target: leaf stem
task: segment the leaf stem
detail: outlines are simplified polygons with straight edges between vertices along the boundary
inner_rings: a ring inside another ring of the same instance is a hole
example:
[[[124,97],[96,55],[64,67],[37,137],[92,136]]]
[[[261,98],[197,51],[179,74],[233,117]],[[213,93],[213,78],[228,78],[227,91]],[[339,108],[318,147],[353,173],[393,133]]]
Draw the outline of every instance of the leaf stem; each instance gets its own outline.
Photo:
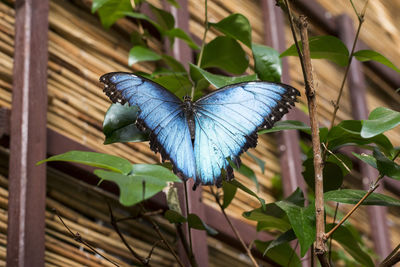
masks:
[[[72,231],[67,225],[64,221],[61,216],[55,208],[53,211],[57,216],[63,225],[68,231],[70,233],[74,240],[84,245],[90,250],[94,253],[98,255],[109,262],[116,266],[120,266],[118,264],[113,261],[109,259],[99,252],[83,239],[81,235],[77,232],[76,234],[72,232]],[[139,263],[141,262],[136,262]]]
[[[398,262],[400,261],[400,244],[398,244],[394,250],[379,264],[379,267],[386,267],[392,266]]]
[[[110,218],[111,224],[118,235],[124,244],[126,248],[130,251],[131,254],[145,266],[150,266],[149,259],[146,259],[141,256],[136,252],[133,249],[126,240],[125,238],[120,231],[118,226],[117,221],[114,216],[113,213],[111,206],[107,201],[108,209],[109,207]]]
[[[251,252],[250,248],[248,247],[247,246],[241,237],[240,234],[233,224],[229,217],[226,213],[220,201],[220,199],[218,193],[214,191],[213,187],[211,186],[210,185],[210,189],[213,195],[223,214],[225,218],[235,235],[237,239],[241,244],[245,250],[252,263],[255,267],[257,267],[259,266]]]
[[[353,213],[367,198],[370,195],[379,187],[379,184],[373,184],[375,185],[371,186],[367,193],[363,196],[357,204],[344,216],[340,222],[327,233],[325,235],[325,240],[326,240],[343,224]],[[379,180],[384,176],[380,176]]]
[[[329,254],[328,259],[329,263],[331,263],[332,249],[332,237],[330,237],[329,242]],[[335,211],[333,221],[334,224],[336,221],[339,205],[341,203],[337,202],[339,203],[336,203]]]
[[[201,66],[202,59],[204,51],[206,36],[209,28],[208,21],[208,9],[207,0],[205,0],[205,15],[204,28],[204,32],[202,40],[201,48],[197,63],[196,65],[199,67]],[[192,87],[191,95],[191,99],[193,99],[194,96],[195,86]]]
[[[189,215],[189,204],[188,197],[187,182],[189,180],[187,180],[185,181],[184,182],[185,199],[186,213],[186,217],[190,216]],[[189,243],[190,253],[189,258],[194,257],[193,248],[192,242],[191,229],[189,225],[189,223],[187,223],[188,233]]]
[[[182,262],[178,256],[175,251],[164,236],[161,232],[159,227],[157,223],[150,217],[152,216],[145,215],[147,212],[143,205],[141,203],[140,206],[143,212],[142,217],[148,221],[152,224],[153,228],[156,232],[160,238],[166,245],[168,249],[174,257],[179,265],[180,267],[184,267],[183,263]]]
[[[339,105],[344,88],[345,83],[349,72],[352,60],[354,56],[354,51],[358,40],[361,27],[364,21],[364,17],[366,9],[368,2],[368,0],[366,2],[363,9],[362,13],[360,15],[356,10],[352,0],[350,0],[350,1],[357,16],[359,21],[357,31],[353,43],[350,55],[349,56],[348,63],[346,67],[345,72],[338,95],[336,100],[337,101],[333,103],[334,109],[330,123],[330,125],[329,129],[332,129],[333,126],[336,118],[337,112],[339,108]]]

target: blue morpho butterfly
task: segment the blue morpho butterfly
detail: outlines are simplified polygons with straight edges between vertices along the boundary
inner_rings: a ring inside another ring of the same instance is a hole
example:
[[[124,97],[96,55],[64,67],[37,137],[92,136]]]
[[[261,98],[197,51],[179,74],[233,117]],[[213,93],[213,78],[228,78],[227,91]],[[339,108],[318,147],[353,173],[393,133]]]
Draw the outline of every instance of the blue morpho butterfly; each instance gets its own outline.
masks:
[[[198,184],[209,185],[214,184],[221,186],[223,178],[229,180],[233,179],[233,170],[229,163],[228,158],[238,166],[240,165],[240,155],[249,148],[256,147],[257,143],[257,129],[262,128],[271,128],[293,105],[300,93],[296,89],[288,85],[261,81],[246,82],[229,85],[221,88],[193,102],[189,97],[185,97],[183,101],[159,84],[140,76],[129,73],[113,72],[101,76],[100,82],[104,83],[104,93],[115,103],[128,104],[139,108],[136,124],[140,130],[149,130],[150,147],[155,153],[160,152],[163,160],[171,160],[173,167],[173,171],[183,179],[193,178],[195,182],[194,189]]]

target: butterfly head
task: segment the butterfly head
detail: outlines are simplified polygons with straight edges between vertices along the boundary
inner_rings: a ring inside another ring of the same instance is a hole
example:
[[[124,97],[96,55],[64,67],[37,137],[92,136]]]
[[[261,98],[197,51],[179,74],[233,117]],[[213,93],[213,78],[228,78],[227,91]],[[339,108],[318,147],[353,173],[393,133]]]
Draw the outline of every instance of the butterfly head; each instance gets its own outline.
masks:
[[[191,111],[192,109],[193,104],[190,96],[187,95],[183,97],[184,106],[184,110],[187,111]]]

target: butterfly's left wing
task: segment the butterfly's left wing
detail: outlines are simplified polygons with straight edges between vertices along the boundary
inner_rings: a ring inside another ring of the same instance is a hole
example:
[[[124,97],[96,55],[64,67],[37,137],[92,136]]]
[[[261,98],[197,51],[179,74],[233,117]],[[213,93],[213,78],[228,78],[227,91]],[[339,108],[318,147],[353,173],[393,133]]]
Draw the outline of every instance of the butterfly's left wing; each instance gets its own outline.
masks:
[[[233,178],[233,171],[229,164],[227,158],[229,158],[238,165],[240,164],[239,156],[249,148],[257,146],[257,131],[260,127],[269,128],[285,114],[293,106],[297,96],[301,94],[296,89],[288,85],[265,82],[248,82],[231,85],[222,88],[198,100],[194,104],[195,126],[196,129],[195,134],[194,149],[196,165],[196,183],[221,185],[223,174],[221,170],[225,169],[228,180]]]
[[[123,104],[126,102],[139,108],[136,124],[139,128],[150,130],[150,148],[155,152],[160,152],[162,156],[163,160],[171,160],[174,168],[174,172],[184,179],[191,178],[195,178],[195,167],[192,143],[188,124],[185,115],[183,107],[183,102],[173,94],[160,85],[143,77],[131,73],[116,72],[103,75],[100,80],[104,85],[104,91],[109,98],[115,103],[119,103]]]

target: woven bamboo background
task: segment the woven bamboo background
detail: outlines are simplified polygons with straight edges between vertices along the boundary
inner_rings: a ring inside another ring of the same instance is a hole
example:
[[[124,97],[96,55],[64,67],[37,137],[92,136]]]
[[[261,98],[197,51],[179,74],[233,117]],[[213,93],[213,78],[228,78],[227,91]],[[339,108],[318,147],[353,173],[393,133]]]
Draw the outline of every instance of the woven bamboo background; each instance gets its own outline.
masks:
[[[138,143],[103,145],[102,120],[110,102],[103,94],[98,79],[100,75],[112,71],[144,71],[149,72],[154,69],[154,65],[149,63],[137,64],[132,68],[128,68],[128,52],[130,48],[129,34],[138,27],[131,21],[122,18],[111,30],[104,30],[100,24],[98,18],[90,13],[91,1],[85,0],[52,0],[50,6],[48,90],[49,94],[48,127],[61,133],[66,136],[95,150],[124,157],[135,163],[155,163],[159,161],[159,156],[150,151],[147,143]],[[396,47],[400,45],[399,33],[400,29],[396,23],[396,14],[400,9],[400,1],[396,0],[389,3],[371,2],[367,13],[366,22],[361,33],[361,39],[373,49],[387,56],[395,65],[400,66],[400,52],[393,49],[388,52],[387,47]],[[14,26],[14,10],[11,5],[0,2],[0,106],[10,108],[11,102]],[[242,157],[244,163],[254,170],[261,185],[259,193],[267,202],[274,201],[271,178],[280,172],[276,140],[273,135],[260,136],[258,147],[249,151],[266,162],[266,170],[264,174],[253,160],[247,154]],[[335,98],[343,76],[344,69],[324,60],[313,60],[319,99],[319,111],[321,124],[328,125],[332,108],[330,102]],[[209,2],[209,21],[215,22],[232,13],[242,13],[249,19],[253,29],[253,42],[263,43],[263,29],[262,14],[259,1],[216,0]],[[399,110],[400,98],[388,84],[375,74],[366,68],[368,87],[367,101],[370,110],[378,106],[384,106]],[[203,1],[190,0],[189,4],[190,20],[190,32],[201,39],[203,33],[204,7]],[[258,206],[258,202],[239,191],[237,197],[232,203],[228,211],[230,215],[242,219],[241,213]],[[348,2],[318,1],[334,15],[345,12],[355,18]],[[303,87],[298,58],[289,57],[290,73],[293,85],[298,88]],[[348,92],[345,90],[338,116],[339,120],[351,118],[351,109]],[[393,209],[389,215],[392,231],[393,242],[400,240],[395,228],[400,226],[400,222],[396,217],[399,212]],[[354,222],[368,235],[368,228],[366,216],[362,211]],[[395,145],[400,145],[400,130],[388,132],[388,136]],[[256,192],[255,183],[237,173],[236,177],[244,184]],[[216,208],[213,197],[205,189],[203,202]],[[160,52],[163,46],[156,39],[150,39],[150,46]],[[289,28],[286,26],[285,33],[288,46],[293,43]],[[76,211],[76,217],[90,216],[88,209]],[[317,27],[312,27],[312,34],[325,34]],[[207,37],[208,42],[216,36],[217,32],[212,30]],[[209,238],[210,247],[218,247],[215,239]],[[162,7],[161,1],[149,1],[158,7]],[[299,107],[303,109],[305,101],[303,96]],[[357,8],[361,9],[362,1],[356,1]],[[213,248],[213,255],[220,255]],[[251,58],[249,73],[253,63]],[[78,199],[80,193],[73,196]]]

